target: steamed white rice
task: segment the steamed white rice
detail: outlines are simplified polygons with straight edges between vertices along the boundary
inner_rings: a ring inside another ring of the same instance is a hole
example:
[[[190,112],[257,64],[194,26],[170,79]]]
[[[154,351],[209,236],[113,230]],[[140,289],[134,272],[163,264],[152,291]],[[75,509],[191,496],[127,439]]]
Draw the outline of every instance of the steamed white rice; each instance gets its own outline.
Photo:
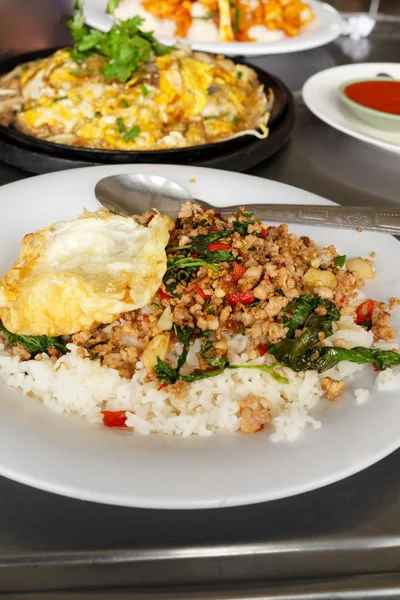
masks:
[[[294,440],[308,424],[317,429],[322,425],[310,414],[323,395],[321,380],[327,376],[342,380],[350,377],[366,367],[348,362],[342,362],[332,369],[320,375],[315,371],[296,373],[289,368],[277,367],[278,371],[290,380],[288,384],[279,383],[266,372],[245,369],[227,370],[215,377],[195,382],[187,386],[183,397],[178,399],[168,395],[168,388],[159,389],[159,383],[146,381],[147,372],[141,361],[132,380],[122,378],[117,371],[100,365],[100,360],[82,359],[77,353],[79,348],[73,344],[68,345],[69,352],[54,363],[49,357],[39,360],[20,361],[19,357],[11,356],[0,343],[0,375],[8,385],[19,389],[25,394],[41,399],[45,406],[61,414],[76,413],[92,423],[102,423],[102,410],[116,411],[123,410],[128,411],[126,424],[139,434],[161,433],[187,436],[192,434],[207,435],[217,432],[236,432],[240,426],[239,401],[251,393],[270,400],[273,420],[269,432],[272,440]],[[337,337],[345,339],[351,347],[362,346],[370,347],[373,342],[372,334],[354,324],[350,317],[342,317],[332,337],[325,342],[328,346]],[[247,352],[247,337],[236,334],[228,343],[229,349],[228,357],[231,364],[270,364],[275,360],[269,354],[249,362]],[[378,374],[376,385],[379,390],[400,388],[400,375],[388,370]],[[197,366],[198,340],[188,354],[188,370]],[[356,392],[357,403],[366,402],[369,392],[360,388]],[[176,344],[168,358],[173,363],[180,351],[180,345]]]

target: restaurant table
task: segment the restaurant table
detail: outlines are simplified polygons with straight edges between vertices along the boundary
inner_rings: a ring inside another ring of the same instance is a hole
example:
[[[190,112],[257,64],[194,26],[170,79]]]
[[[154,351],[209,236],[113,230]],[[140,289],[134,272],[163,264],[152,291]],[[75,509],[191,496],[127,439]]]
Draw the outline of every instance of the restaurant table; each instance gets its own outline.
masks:
[[[69,499],[39,491],[0,477],[0,592],[5,598],[39,600],[75,598],[81,600],[108,598],[261,600],[400,598],[400,450],[363,472],[322,489],[277,501],[244,507],[209,510],[169,511],[122,508]],[[400,157],[347,136],[322,123],[308,111],[301,100],[301,86],[311,74],[335,65],[371,61],[395,61],[400,59],[400,18],[380,16],[370,38],[357,41],[341,38],[328,46],[295,54],[257,58],[253,62],[282,78],[292,90],[296,100],[296,123],[290,143],[274,157],[251,172],[255,175],[294,185],[343,204],[396,204],[399,200]],[[30,176],[0,163],[0,183],[5,184]],[[67,39],[63,23],[56,30],[61,44]],[[2,211],[8,210],[4,196]]]

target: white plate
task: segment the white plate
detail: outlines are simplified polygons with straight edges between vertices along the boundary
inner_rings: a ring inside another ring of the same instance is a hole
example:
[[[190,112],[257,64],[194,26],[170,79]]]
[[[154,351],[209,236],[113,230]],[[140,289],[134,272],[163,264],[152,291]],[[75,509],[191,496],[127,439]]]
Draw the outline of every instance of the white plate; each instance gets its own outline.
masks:
[[[238,434],[186,439],[161,436],[142,436],[91,425],[77,418],[60,416],[46,409],[41,403],[1,384],[0,389],[0,474],[23,483],[66,496],[118,505],[164,508],[203,508],[239,505],[271,500],[307,491],[331,483],[363,469],[395,450],[400,444],[400,400],[395,393],[372,393],[369,402],[362,406],[357,405],[350,391],[336,403],[322,402],[319,411],[324,426],[319,430],[307,429],[295,443],[271,443],[266,432],[250,436]],[[0,189],[0,201],[5,208],[0,224],[0,273],[9,268],[18,253],[21,236],[58,220],[75,218],[84,207],[92,211],[98,207],[93,191],[95,183],[104,176],[124,172],[142,172],[162,175],[183,184],[195,196],[223,205],[248,202],[263,203],[267,202],[325,204],[330,202],[310,193],[272,181],[235,173],[185,166],[126,165],[80,169],[50,174],[7,185]],[[292,231],[307,235],[322,245],[334,243],[342,253],[366,256],[373,250],[377,251],[377,279],[367,285],[367,295],[387,300],[389,296],[400,296],[400,284],[397,268],[399,245],[395,238],[381,234],[297,226]],[[374,375],[372,368],[363,372],[362,387],[368,386]]]
[[[185,40],[169,37],[157,36],[164,44],[172,44],[178,42],[189,43],[196,50],[214,53],[222,53],[227,56],[254,56],[295,52],[322,46],[336,39],[342,31],[342,20],[338,12],[331,6],[317,0],[308,0],[316,16],[316,20],[304,28],[299,36],[293,37],[285,36],[276,41],[266,42],[207,42],[190,39]],[[86,20],[89,25],[103,31],[108,31],[113,23],[112,18],[104,12],[108,0],[86,0],[85,7]]]
[[[385,132],[371,126],[358,119],[354,115],[340,100],[337,89],[345,82],[354,79],[359,79],[373,77],[380,73],[387,73],[396,79],[400,79],[400,63],[359,63],[335,67],[319,72],[305,82],[302,92],[304,101],[308,108],[319,118],[331,126],[351,136],[392,152],[400,154],[400,133]]]

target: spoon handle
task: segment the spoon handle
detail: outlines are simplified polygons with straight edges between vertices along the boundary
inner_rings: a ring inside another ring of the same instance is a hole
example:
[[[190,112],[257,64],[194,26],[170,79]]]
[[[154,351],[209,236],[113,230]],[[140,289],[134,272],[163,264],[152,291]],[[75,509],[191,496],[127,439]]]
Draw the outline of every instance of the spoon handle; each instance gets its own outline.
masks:
[[[287,204],[283,205],[271,204],[262,205],[258,204],[246,204],[246,210],[252,211],[255,217],[263,220],[284,223],[295,223],[337,228],[356,229],[361,228],[367,230],[400,235],[400,207],[350,207],[346,206],[296,205]],[[217,208],[224,213],[236,211],[239,206]]]

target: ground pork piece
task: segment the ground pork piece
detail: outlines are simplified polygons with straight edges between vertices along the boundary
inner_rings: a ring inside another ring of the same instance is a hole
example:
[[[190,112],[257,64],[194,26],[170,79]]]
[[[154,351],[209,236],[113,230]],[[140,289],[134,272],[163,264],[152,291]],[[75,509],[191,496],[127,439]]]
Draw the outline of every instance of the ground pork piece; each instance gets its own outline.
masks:
[[[222,339],[214,343],[214,347],[218,354],[223,355],[225,355],[228,351],[228,346],[227,341],[226,339]]]
[[[278,269],[278,267],[272,262],[267,262],[264,266],[264,271],[266,276],[271,278],[276,277]]]
[[[396,308],[396,307],[400,305],[400,299],[394,297],[390,299],[389,307],[391,311],[392,310]]]
[[[13,356],[17,356],[19,357],[21,361],[25,361],[30,360],[31,356],[31,353],[25,348],[17,342],[15,342],[12,347],[12,352]]]
[[[243,266],[247,269],[248,269],[252,267],[258,267],[259,265],[258,261],[255,259],[253,255],[251,257],[246,260],[243,264]]]
[[[266,300],[274,291],[274,286],[266,279],[265,279],[260,282],[260,284],[253,289],[253,293],[256,298],[262,300]]]
[[[193,320],[192,316],[187,308],[182,305],[178,305],[180,306],[175,307],[172,314],[172,318],[173,322],[182,327],[185,326],[193,327]]]
[[[218,329],[219,325],[219,318],[213,315],[201,315],[197,316],[196,314],[196,324],[198,327],[204,331],[207,330],[211,330],[215,331]]]
[[[103,363],[102,364],[109,368],[117,370],[120,376],[126,378],[131,379],[134,373],[134,365],[123,361],[111,354],[107,354],[103,359]]]
[[[229,317],[232,312],[232,308],[231,306],[227,306],[223,308],[219,316],[220,321],[221,323],[225,323]]]
[[[275,280],[275,287],[282,290],[285,294],[286,291],[294,289],[296,287],[296,283],[293,277],[292,277],[288,268],[283,267],[279,269],[278,274]]]
[[[327,309],[323,306],[318,306],[315,310],[316,313],[321,316],[325,316],[327,313]]]
[[[113,351],[113,346],[109,343],[105,343],[107,344],[100,344],[95,347],[92,348],[91,351],[95,357],[96,355],[101,358],[102,358]]]
[[[322,388],[328,400],[333,401],[343,393],[345,386],[343,382],[334,379],[330,377],[323,377],[321,384]]]
[[[77,345],[82,346],[84,346],[89,340],[92,336],[92,333],[87,331],[81,331],[72,335],[72,342]]]
[[[141,319],[143,320],[137,320],[130,322],[125,323],[122,327],[122,337],[124,336],[137,338],[139,341],[145,344],[149,341],[152,336],[153,330],[153,325],[147,320]],[[115,348],[119,346],[119,342],[115,344]]]
[[[262,332],[266,334],[269,342],[273,343],[277,343],[286,337],[287,329],[281,323],[267,322],[262,325]]]
[[[120,325],[116,326],[115,326],[111,329],[110,336],[110,342],[113,347],[119,347],[120,342],[124,335],[124,327]]]
[[[374,340],[378,342],[381,338],[386,341],[390,341],[395,339],[395,333],[393,329],[389,326],[390,314],[389,312],[380,310],[381,309],[377,308],[372,313],[371,321],[372,325],[371,330],[374,336]]]
[[[197,303],[195,303],[189,308],[189,312],[193,315],[196,315],[196,313],[200,313],[202,311],[203,307],[201,304]]]
[[[50,345],[47,349],[47,353],[49,357],[54,358],[52,357],[59,358],[62,356],[62,352],[55,347],[51,346]]]
[[[356,289],[360,289],[365,284],[363,279],[348,271],[340,270],[336,276],[338,286],[337,291],[349,294],[353,293]]]
[[[251,313],[250,311],[244,311],[238,316],[238,320],[241,322],[247,327],[251,326],[255,322],[255,318]]]
[[[271,412],[271,404],[267,399],[261,398],[254,395],[249,395],[239,401],[241,419],[240,420],[240,429],[243,433],[250,434],[256,433],[264,428],[265,424],[271,423],[272,419]]]
[[[91,333],[91,337],[85,342],[83,344],[79,344],[77,343],[79,342],[74,342],[74,343],[88,347],[96,345],[103,342],[107,342],[108,340],[108,334],[104,332],[105,331],[99,328],[94,330]],[[83,339],[87,336],[82,336],[81,340],[82,339]],[[85,332],[80,332],[83,333],[87,333]]]
[[[239,280],[239,284],[248,286],[250,284],[252,288],[260,279],[262,274],[262,265],[258,265],[256,266],[252,266],[248,268],[241,279]]]
[[[196,213],[201,213],[203,212],[201,207],[197,204],[192,203],[189,201],[187,202],[181,206],[178,216],[182,219],[188,218],[192,216],[196,215]]]
[[[266,315],[269,317],[276,317],[280,312],[283,307],[286,306],[288,302],[286,297],[280,296],[272,296],[274,297],[270,298],[266,307]]]
[[[250,328],[246,330],[246,334],[250,336],[251,337],[253,341],[257,342],[262,336],[264,332],[263,327],[268,326],[268,323],[263,323],[263,321],[259,320],[257,320]]]
[[[190,241],[190,237],[186,235],[181,235],[183,236],[180,236],[178,245],[179,247],[186,246]]]
[[[333,298],[334,294],[334,290],[331,288],[324,286],[320,286],[322,287],[317,287],[313,288],[313,293],[318,296],[324,299],[328,299],[330,300]]]
[[[122,360],[125,362],[135,364],[138,360],[139,354],[139,350],[137,347],[133,346],[127,346],[125,347],[121,347],[120,351]]]
[[[79,358],[84,359],[86,358],[86,353],[84,348],[83,347],[79,347],[77,350],[76,354]]]

